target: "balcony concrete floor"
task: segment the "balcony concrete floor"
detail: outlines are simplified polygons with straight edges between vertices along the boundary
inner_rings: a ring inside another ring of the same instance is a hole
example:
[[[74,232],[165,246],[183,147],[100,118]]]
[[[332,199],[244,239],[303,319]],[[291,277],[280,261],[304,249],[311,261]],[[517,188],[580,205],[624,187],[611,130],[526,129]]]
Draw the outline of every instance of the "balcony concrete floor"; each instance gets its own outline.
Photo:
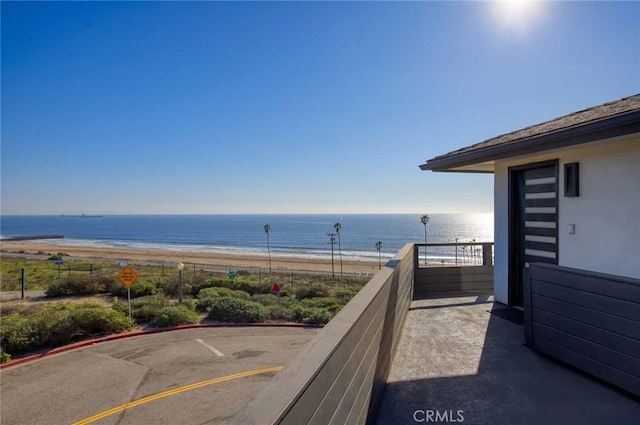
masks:
[[[427,299],[413,301],[405,324],[377,418],[376,425],[407,425],[419,423],[508,424],[603,424],[640,425],[640,401],[576,370],[537,353],[523,345],[523,326],[489,313],[493,306],[493,297],[489,295],[459,295],[435,294]]]

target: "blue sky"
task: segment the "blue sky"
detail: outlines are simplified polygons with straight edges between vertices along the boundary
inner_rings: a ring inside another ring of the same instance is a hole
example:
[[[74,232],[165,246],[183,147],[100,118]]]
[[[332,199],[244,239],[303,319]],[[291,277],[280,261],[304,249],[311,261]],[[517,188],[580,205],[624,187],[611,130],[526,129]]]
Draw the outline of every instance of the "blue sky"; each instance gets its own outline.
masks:
[[[314,3],[120,2],[2,2],[2,69],[1,210],[3,214],[122,213],[391,213],[492,212],[492,176],[423,172],[417,167],[428,158],[551,118],[640,92],[640,2],[544,2],[531,9],[505,15],[506,5],[486,2],[318,2]]]

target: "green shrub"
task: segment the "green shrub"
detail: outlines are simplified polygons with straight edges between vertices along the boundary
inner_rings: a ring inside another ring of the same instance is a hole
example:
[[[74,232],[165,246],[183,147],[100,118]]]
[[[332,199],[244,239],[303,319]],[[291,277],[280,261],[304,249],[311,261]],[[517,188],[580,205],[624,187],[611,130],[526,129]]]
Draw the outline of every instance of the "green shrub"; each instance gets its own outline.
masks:
[[[294,316],[294,320],[297,322],[309,324],[321,324],[328,323],[334,315],[331,312],[325,309],[314,307],[310,307],[302,305],[297,305],[292,308]]]
[[[194,296],[198,296],[201,290],[207,288],[215,287],[230,288],[230,282],[227,278],[215,277],[210,278],[206,279],[199,284],[195,284],[192,288],[192,292]]]
[[[284,305],[272,305],[267,307],[266,314],[266,319],[273,321],[281,321],[290,322],[294,321],[295,317],[294,311],[291,307]]]
[[[158,291],[158,289],[155,284],[155,283],[149,280],[138,280],[129,287],[131,298],[136,298],[153,295]],[[127,288],[120,284],[118,288],[111,294],[123,297],[127,297]]]
[[[183,300],[183,304],[181,304],[190,310],[195,312],[197,308],[197,300],[191,299],[192,298],[187,298]]]
[[[166,296],[162,294],[155,294],[155,295],[136,298],[131,301],[132,318],[139,324],[149,324],[162,327],[183,324],[198,323],[199,317],[195,311],[196,305],[196,301],[191,299],[185,299],[182,305],[173,305],[172,301]],[[120,301],[113,304],[113,309],[125,315],[128,315],[128,305],[126,301]]]
[[[297,287],[295,290],[295,294],[296,298],[300,300],[308,298],[323,297],[329,297],[329,292],[328,288],[324,285],[317,285],[319,286],[312,285],[314,286]]]
[[[88,335],[86,336],[109,334],[122,332],[131,328],[134,324],[130,318],[116,310],[104,307],[97,304],[89,303],[76,305],[70,309],[70,321],[76,325],[75,334]]]
[[[200,291],[198,297],[197,306],[198,310],[205,312],[209,310],[220,298],[227,297],[247,300],[250,298],[249,294],[243,291],[233,290],[227,288],[215,287],[208,287],[210,288],[205,288]]]
[[[156,295],[143,297],[132,300],[131,303],[132,317],[139,323],[148,323],[153,322],[160,313],[162,309],[170,305],[170,300],[165,296],[157,293]],[[119,304],[124,304],[125,310],[127,307],[126,301]]]
[[[166,277],[164,278],[157,278],[151,281],[156,284],[156,286],[160,292],[162,292],[166,295],[172,297],[177,297],[179,290],[179,282],[177,278],[172,278]],[[182,289],[183,295],[187,295],[192,293],[192,287],[186,280],[183,275],[183,282]]]
[[[343,288],[339,288],[331,291],[333,297],[345,304],[351,300],[359,291],[362,287],[353,285],[354,286],[350,286]]]
[[[75,276],[71,276],[60,280],[55,281],[49,285],[45,292],[47,297],[57,297],[79,295],[87,295],[105,292],[105,287],[99,282],[91,279],[91,276]]]
[[[307,298],[300,301],[301,305],[308,307],[325,309],[331,313],[334,314],[341,310],[344,305],[343,303],[334,298],[328,297],[322,297],[320,298]]]
[[[108,275],[99,272],[94,274],[92,278],[94,282],[104,288],[104,292],[113,294],[122,287],[122,283],[116,277]]]
[[[142,280],[142,281],[134,283],[130,288],[131,296],[135,298],[154,295],[158,290],[154,282],[146,280]]]
[[[282,296],[278,297],[272,294],[258,294],[251,296],[250,300],[261,304],[265,306],[277,305],[281,305],[290,306],[296,303],[297,301],[295,297]]]
[[[185,282],[183,282],[183,288],[182,292],[183,294],[183,298],[191,294],[193,290],[191,284],[189,284]],[[176,294],[177,296],[177,291]]]
[[[232,288],[234,289],[243,291],[249,293],[250,295],[261,294],[270,294],[273,285],[267,282],[258,282],[252,281],[238,280],[233,284]]]
[[[175,306],[171,306],[162,308],[159,313],[151,323],[153,325],[159,327],[165,327],[199,323],[200,318],[199,315],[184,305],[179,305]]]
[[[77,324],[71,319],[71,311],[72,305],[68,304],[53,306],[39,310],[32,316],[35,321],[33,324],[34,336],[34,341],[38,341],[37,346],[56,346],[70,343],[76,335]]]
[[[177,294],[177,282],[173,279],[168,278],[170,277],[153,277],[148,280],[153,283],[156,287],[157,291],[169,296]]]
[[[11,361],[11,355],[2,351],[0,355],[0,363],[5,363]]]
[[[3,316],[0,320],[0,337],[2,349],[12,353],[22,352],[37,346],[41,342],[36,340],[35,331],[32,325],[32,321],[27,317],[20,314],[11,314],[13,315]]]
[[[236,298],[224,297],[217,300],[210,309],[207,318],[221,322],[230,322],[251,323],[263,321],[266,314],[265,308],[261,305],[254,302]]]
[[[308,324],[326,324],[332,319],[333,315],[332,313],[326,310],[322,309],[312,309],[311,313],[303,319],[303,323]]]
[[[199,294],[199,298],[215,298],[228,297],[244,299],[249,299],[250,295],[246,292],[239,290],[235,290],[226,288],[216,287],[211,287],[202,289]]]
[[[196,296],[203,284],[207,277],[202,270],[198,270],[196,273],[190,272],[187,279],[191,287],[192,295]]]
[[[127,316],[128,316],[128,304],[126,300],[123,302],[120,300],[116,301],[112,304],[112,309],[118,312]]]
[[[0,326],[2,330],[0,343],[5,351],[9,353],[18,353],[45,347],[58,346],[66,344],[76,339],[92,335],[120,332],[131,328],[134,324],[130,319],[117,311],[94,303],[84,303],[82,304],[62,304],[54,306],[48,306],[29,315],[17,314],[7,316],[0,318]]]

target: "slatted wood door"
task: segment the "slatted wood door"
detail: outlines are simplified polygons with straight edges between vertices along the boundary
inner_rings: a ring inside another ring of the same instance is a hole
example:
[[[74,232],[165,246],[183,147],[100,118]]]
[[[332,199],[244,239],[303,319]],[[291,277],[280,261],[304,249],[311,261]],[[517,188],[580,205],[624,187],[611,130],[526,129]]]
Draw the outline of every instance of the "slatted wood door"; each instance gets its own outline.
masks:
[[[522,305],[523,295],[524,270],[532,263],[539,262],[553,264],[558,264],[558,189],[557,163],[551,164],[547,163],[543,165],[533,165],[511,169],[511,203],[512,213],[511,217],[510,256],[510,305]]]

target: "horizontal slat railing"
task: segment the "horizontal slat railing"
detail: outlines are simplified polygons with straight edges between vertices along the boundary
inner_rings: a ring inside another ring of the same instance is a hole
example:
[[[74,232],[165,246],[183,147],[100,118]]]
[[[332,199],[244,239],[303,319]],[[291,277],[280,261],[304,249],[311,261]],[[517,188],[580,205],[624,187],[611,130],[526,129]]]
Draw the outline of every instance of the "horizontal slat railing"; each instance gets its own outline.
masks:
[[[414,244],[406,244],[319,333],[310,343],[251,400],[246,408],[232,419],[231,423],[236,425],[303,424],[358,424],[373,423],[381,398],[412,296],[414,271]]]

